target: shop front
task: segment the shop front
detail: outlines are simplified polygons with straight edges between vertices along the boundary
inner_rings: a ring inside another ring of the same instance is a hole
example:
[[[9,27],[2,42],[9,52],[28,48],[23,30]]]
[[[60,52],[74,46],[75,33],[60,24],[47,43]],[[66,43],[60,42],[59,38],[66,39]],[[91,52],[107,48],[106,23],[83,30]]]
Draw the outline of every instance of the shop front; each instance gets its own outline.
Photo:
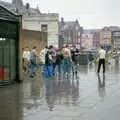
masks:
[[[19,41],[20,25],[21,17],[16,15],[12,13],[8,10],[2,6],[0,6],[0,85],[10,84],[11,83],[18,82],[19,80]]]

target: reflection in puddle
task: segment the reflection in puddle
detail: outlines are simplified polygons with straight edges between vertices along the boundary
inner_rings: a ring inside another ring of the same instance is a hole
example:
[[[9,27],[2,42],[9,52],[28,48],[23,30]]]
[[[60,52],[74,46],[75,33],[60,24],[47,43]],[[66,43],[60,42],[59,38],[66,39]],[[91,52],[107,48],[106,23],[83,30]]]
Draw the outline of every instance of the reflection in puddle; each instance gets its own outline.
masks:
[[[98,88],[99,96],[102,98],[106,97],[105,96],[105,74],[103,74],[103,76],[98,75]]]
[[[63,80],[61,79],[56,80],[52,79],[46,79],[46,85],[45,83],[46,89],[46,101],[48,105],[50,111],[53,111],[53,107],[54,108],[56,104],[64,104],[68,106],[72,104],[75,105],[76,105],[79,98],[79,80],[77,79],[73,79],[75,78],[71,79],[70,77],[70,80],[68,76],[67,78]]]

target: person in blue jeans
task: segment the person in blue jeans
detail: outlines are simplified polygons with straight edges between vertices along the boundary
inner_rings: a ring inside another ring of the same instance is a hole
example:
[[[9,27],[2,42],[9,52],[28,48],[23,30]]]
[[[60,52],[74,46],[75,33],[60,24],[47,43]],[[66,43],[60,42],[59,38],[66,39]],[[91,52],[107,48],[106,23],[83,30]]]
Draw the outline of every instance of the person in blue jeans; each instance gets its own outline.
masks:
[[[37,57],[36,46],[34,46],[31,52],[30,61],[30,77],[34,77],[36,74],[38,68],[37,61]]]
[[[53,75],[53,61],[52,56],[51,49],[49,48],[45,56],[45,66],[44,70],[45,68],[44,73],[47,78],[48,77],[52,77]]]
[[[68,76],[70,74],[71,68],[71,60],[72,62],[71,57],[71,53],[69,48],[67,44],[65,48],[63,48],[63,52],[62,50],[63,54],[63,65],[62,63],[63,67],[64,74]]]

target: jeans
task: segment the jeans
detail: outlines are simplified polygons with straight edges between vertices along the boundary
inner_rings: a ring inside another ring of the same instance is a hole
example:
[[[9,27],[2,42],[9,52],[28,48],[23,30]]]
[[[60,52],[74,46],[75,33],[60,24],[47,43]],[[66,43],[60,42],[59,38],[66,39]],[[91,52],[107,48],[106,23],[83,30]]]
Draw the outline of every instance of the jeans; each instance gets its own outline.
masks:
[[[101,66],[102,64],[103,66],[103,73],[105,73],[105,59],[99,59],[98,70],[97,71],[99,74]]]

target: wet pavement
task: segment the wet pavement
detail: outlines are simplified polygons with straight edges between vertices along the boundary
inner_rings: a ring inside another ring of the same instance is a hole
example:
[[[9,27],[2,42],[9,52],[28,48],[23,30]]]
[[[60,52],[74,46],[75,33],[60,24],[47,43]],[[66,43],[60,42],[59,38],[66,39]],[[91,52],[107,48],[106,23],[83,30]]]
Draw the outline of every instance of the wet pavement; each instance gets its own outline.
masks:
[[[86,66],[80,66],[77,78],[76,76],[72,77],[73,76],[66,77],[58,75],[57,77],[51,78],[49,79],[41,77],[32,78],[27,79],[21,84],[17,84],[11,85],[1,88],[0,89],[0,120],[119,120],[120,118],[120,69],[119,64],[112,60],[111,63],[107,67],[105,75],[102,74],[102,70],[99,76],[96,73],[96,68],[94,64],[93,64]]]

